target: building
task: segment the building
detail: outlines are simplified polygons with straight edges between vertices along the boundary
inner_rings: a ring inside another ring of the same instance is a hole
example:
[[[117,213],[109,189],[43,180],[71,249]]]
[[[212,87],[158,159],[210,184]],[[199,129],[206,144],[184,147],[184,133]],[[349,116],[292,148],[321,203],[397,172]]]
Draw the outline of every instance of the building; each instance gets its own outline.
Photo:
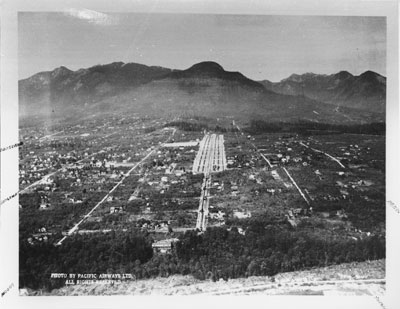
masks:
[[[234,211],[233,214],[234,217],[240,219],[250,218],[252,216],[251,213],[252,212],[246,211]]]
[[[172,250],[173,244],[179,241],[179,239],[175,238],[169,238],[171,239],[166,239],[158,241],[152,244],[152,246],[154,253],[164,253],[164,254],[169,252]]]
[[[110,207],[110,214],[122,212],[123,211],[123,207],[116,207],[112,206],[114,207]]]

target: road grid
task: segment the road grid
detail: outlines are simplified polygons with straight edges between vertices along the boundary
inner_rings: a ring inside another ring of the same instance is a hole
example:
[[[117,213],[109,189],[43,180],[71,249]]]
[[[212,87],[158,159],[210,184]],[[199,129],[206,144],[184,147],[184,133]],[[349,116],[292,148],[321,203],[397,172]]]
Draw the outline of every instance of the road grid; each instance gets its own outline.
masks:
[[[132,167],[123,177],[102,199],[102,200],[97,203],[82,219],[70,229],[64,237],[56,243],[57,246],[62,245],[62,244],[68,236],[72,235],[72,234],[76,233],[79,228],[80,225],[89,218],[96,209],[106,201],[109,196],[113,193],[134,170],[143,163],[162,146],[158,146],[149,152],[147,154],[144,158]],[[168,138],[166,142],[167,142],[172,138],[176,131],[176,129],[173,129],[172,133]]]
[[[288,171],[285,167],[281,167],[285,172],[300,194],[307,204],[310,205],[310,203],[302,191]],[[264,161],[266,161],[270,168],[274,168],[274,167],[264,154],[261,153],[258,148],[254,143],[250,142],[249,142]],[[273,176],[275,180],[279,180],[282,181],[282,180],[277,170],[277,169],[271,171],[271,175]],[[241,129],[237,124],[236,126],[237,128],[241,133],[243,136],[243,132]],[[340,164],[341,164],[339,161],[329,155],[325,153],[323,153],[332,158]],[[309,147],[300,142],[301,145],[307,147],[307,148]],[[315,149],[312,150],[316,151]]]

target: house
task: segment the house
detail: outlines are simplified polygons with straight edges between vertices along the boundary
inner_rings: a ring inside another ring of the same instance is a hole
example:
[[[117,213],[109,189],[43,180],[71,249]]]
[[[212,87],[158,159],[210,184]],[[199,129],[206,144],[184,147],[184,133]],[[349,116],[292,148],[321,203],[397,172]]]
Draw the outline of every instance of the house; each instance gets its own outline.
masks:
[[[49,208],[50,207],[49,203],[44,202],[43,201],[39,207],[40,210],[45,210]]]
[[[164,222],[160,224],[157,224],[155,227],[155,232],[160,233],[167,233],[171,230],[170,229],[169,225],[165,222]]]
[[[296,228],[298,223],[298,220],[296,220],[291,211],[288,211],[288,213],[285,217],[288,223],[294,228]]]
[[[219,210],[217,213],[211,212],[209,213],[210,219],[220,220],[224,220],[225,213]]]
[[[340,218],[348,218],[347,215],[343,209],[339,210],[336,211],[336,216]]]
[[[272,195],[276,194],[275,193],[275,189],[272,189],[268,188],[267,191],[269,193]]]
[[[234,211],[233,214],[233,216],[240,219],[249,218],[251,217],[251,212],[247,211],[243,212],[239,211]]]
[[[361,180],[357,182],[358,185],[363,186],[370,186],[374,183],[372,181],[366,180]]]
[[[110,207],[110,214],[117,213],[123,211],[123,207]]]
[[[154,253],[164,253],[162,254],[169,253],[172,249],[174,244],[180,240],[176,238],[169,238],[171,239],[166,239],[158,241],[152,244],[152,246]]]
[[[233,165],[234,164],[234,160],[232,159],[228,159],[227,161],[227,165]]]
[[[350,193],[346,190],[342,189],[340,189],[340,193],[342,194],[343,199],[347,199],[346,198],[349,194]]]
[[[32,238],[34,238],[31,240],[42,241],[47,242],[48,240],[48,236],[52,235],[52,233],[47,233],[46,232],[42,233],[32,234]]]
[[[238,227],[238,233],[242,235],[245,235],[247,233],[242,229],[244,228]]]
[[[292,210],[294,215],[296,216],[302,214],[302,208],[297,208]]]
[[[272,177],[276,180],[280,180],[281,179],[277,171],[276,170],[272,170],[271,173]]]

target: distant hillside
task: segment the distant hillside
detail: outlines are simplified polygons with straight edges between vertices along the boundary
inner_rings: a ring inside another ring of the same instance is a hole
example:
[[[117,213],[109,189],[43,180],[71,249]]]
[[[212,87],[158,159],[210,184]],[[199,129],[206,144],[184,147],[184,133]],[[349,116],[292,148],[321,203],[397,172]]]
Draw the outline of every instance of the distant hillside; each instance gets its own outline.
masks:
[[[385,113],[386,101],[386,78],[372,71],[368,71],[358,76],[354,76],[346,71],[342,71],[331,75],[323,75],[311,73],[307,73],[302,75],[292,74],[291,76],[276,83],[265,80],[261,82],[266,88],[275,92],[288,95],[303,95],[315,100],[339,106],[343,106],[381,113]]]
[[[19,82],[20,116],[39,114],[49,115],[90,114],[114,111],[127,112],[139,112],[144,114],[174,117],[184,114],[190,114],[214,117],[229,116],[246,119],[260,119],[268,121],[293,121],[304,120],[318,122],[341,123],[364,123],[384,120],[383,115],[368,111],[360,112],[351,108],[344,107],[339,110],[330,105],[303,96],[283,95],[267,89],[261,84],[246,77],[240,73],[226,71],[217,63],[208,61],[196,64],[185,70],[174,70],[131,63],[127,64],[120,62],[73,71],[60,67],[51,72],[42,72]]]
[[[119,94],[155,79],[166,75],[173,70],[160,67],[151,67],[140,64],[132,63],[115,62],[107,65],[99,65],[86,69],[80,69],[76,71],[72,71],[62,66],[50,72],[43,72],[36,74],[29,78],[19,81],[20,115],[41,112],[47,112],[51,109],[64,109],[69,106],[77,106],[77,107],[99,101],[104,98]]]

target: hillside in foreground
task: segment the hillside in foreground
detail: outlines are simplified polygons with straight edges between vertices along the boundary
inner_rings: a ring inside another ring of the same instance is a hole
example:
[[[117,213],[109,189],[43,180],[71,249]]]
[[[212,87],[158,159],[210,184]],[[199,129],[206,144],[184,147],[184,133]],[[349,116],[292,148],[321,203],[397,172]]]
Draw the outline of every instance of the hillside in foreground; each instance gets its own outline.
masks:
[[[24,289],[19,290],[22,295],[76,296],[83,295],[197,295],[246,295],[250,294],[277,295],[383,295],[385,291],[385,259],[372,261],[347,263],[337,265],[307,270],[283,273],[272,276],[251,277],[238,279],[232,279],[227,281],[221,280],[216,282],[199,280],[189,276],[176,275],[165,278],[150,279],[127,282],[111,286],[102,284],[81,286],[77,285],[56,289],[51,292],[31,291]]]

